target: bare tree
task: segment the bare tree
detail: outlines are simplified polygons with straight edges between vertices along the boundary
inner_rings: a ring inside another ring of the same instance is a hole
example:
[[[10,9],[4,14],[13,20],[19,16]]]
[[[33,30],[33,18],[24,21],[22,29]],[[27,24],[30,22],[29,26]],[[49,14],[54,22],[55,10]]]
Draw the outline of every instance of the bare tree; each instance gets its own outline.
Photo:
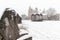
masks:
[[[49,8],[47,11],[48,18],[49,17],[55,15],[56,11],[54,8]]]

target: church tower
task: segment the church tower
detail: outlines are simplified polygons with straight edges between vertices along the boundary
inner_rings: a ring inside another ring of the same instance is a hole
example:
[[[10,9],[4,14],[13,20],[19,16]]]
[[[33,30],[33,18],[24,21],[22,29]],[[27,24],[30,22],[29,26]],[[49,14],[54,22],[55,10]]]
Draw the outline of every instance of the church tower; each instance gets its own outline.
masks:
[[[31,19],[31,15],[33,14],[33,8],[32,10],[31,5],[28,10],[28,18]]]

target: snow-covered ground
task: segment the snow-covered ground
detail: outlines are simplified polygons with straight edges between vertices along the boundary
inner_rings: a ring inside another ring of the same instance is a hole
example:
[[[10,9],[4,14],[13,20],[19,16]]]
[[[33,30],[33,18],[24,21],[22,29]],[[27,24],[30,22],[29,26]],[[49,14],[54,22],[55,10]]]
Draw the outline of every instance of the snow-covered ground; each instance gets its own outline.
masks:
[[[33,38],[32,40],[60,40],[60,21],[47,21],[37,22],[33,22],[30,20],[22,20],[23,27],[24,26],[27,28],[28,32]]]

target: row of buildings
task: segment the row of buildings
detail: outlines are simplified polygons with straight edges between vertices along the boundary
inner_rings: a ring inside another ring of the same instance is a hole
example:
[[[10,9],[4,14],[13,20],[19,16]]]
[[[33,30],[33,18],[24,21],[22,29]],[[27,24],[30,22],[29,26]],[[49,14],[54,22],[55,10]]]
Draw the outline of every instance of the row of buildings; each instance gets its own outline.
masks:
[[[32,14],[31,17],[32,22],[33,21],[37,21],[48,20],[60,20],[60,14],[58,14],[48,17],[47,15],[39,14]]]
[[[28,12],[28,16],[24,15],[22,15],[22,19],[26,20],[24,19],[33,20],[39,20],[37,21],[44,20],[60,20],[60,14],[56,12],[57,11],[53,8],[50,8],[47,10],[44,9],[41,13],[38,9],[38,8],[33,9],[30,7],[29,6]]]

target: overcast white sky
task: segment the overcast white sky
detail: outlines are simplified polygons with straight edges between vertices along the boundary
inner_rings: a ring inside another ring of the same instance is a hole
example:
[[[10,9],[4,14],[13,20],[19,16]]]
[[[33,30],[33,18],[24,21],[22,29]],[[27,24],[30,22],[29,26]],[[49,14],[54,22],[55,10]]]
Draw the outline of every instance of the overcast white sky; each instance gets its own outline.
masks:
[[[51,7],[54,8],[59,12],[60,12],[60,0],[0,0],[0,16],[2,14],[5,8],[9,7],[16,10],[18,14],[19,12],[19,15],[22,14],[27,14],[28,10],[28,7],[31,6],[33,8],[37,7],[38,8],[42,10],[45,8],[46,10]]]

